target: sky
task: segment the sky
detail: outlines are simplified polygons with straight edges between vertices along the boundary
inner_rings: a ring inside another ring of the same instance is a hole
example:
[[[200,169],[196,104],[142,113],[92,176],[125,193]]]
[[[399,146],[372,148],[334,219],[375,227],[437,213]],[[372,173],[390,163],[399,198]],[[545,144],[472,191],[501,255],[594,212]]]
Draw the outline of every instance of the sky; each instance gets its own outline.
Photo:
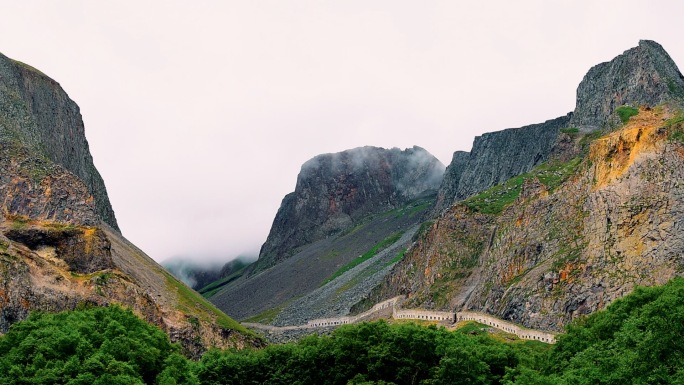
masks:
[[[157,261],[178,258],[224,262],[241,255],[257,256],[284,195],[294,190],[299,167],[313,156],[368,145],[388,148],[422,146],[447,165],[454,150],[470,150],[475,135],[540,122],[566,114],[574,109],[576,87],[591,66],[611,59],[646,38],[660,42],[679,66],[684,66],[684,2],[631,0],[446,1],[358,0],[330,1],[208,1],[0,0],[0,53],[33,66],[59,82],[80,107],[94,161],[104,179],[122,233]]]

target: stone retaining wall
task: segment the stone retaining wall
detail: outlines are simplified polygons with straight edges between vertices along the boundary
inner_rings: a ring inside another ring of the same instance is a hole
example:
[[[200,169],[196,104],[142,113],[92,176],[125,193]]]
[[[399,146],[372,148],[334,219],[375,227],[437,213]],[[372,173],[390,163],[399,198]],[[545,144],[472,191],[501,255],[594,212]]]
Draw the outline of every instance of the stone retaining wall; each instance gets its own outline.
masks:
[[[358,315],[329,318],[316,319],[308,321],[306,325],[279,327],[269,325],[249,324],[242,324],[249,327],[257,328],[271,332],[314,328],[333,327],[360,322],[378,314],[385,313],[395,319],[412,319],[453,323],[460,321],[475,321],[483,324],[515,335],[522,339],[535,340],[551,344],[555,343],[556,334],[522,327],[513,323],[499,319],[488,314],[466,311],[456,313],[417,309],[400,309],[403,296],[398,296],[377,304],[367,311]]]
[[[395,309],[393,314],[393,318],[398,319],[414,319],[432,321],[446,321],[451,323],[455,323],[455,314],[452,312],[447,312],[431,311],[415,309]]]
[[[474,321],[514,334],[520,338],[525,339],[536,340],[548,343],[555,343],[556,334],[532,329],[528,329],[507,321],[501,320],[492,316],[482,313],[465,311],[456,313],[456,321]]]

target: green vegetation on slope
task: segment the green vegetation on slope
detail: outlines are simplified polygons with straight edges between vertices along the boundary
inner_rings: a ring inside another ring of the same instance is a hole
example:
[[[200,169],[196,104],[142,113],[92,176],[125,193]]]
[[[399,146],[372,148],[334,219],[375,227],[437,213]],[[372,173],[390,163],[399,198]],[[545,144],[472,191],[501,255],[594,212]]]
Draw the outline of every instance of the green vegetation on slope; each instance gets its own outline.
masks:
[[[684,279],[676,278],[663,286],[637,289],[631,294],[611,304],[607,309],[572,323],[551,352],[547,364],[537,371],[527,370],[515,384],[684,384],[684,308]]]
[[[617,108],[616,111],[619,117],[623,124],[627,123],[631,117],[636,115],[640,112],[637,108],[625,105],[624,105]]]
[[[0,338],[0,384],[146,384],[197,383],[188,361],[179,354],[179,346],[171,344],[165,333],[139,319],[130,311],[112,306],[105,308],[92,308],[53,314],[32,313],[28,320],[15,324],[6,335]]]
[[[564,128],[560,129],[560,132],[563,133],[570,135],[573,135],[579,133],[579,128],[575,127],[566,127],[568,128]]]
[[[483,335],[476,336],[450,332],[443,328],[425,327],[410,323],[391,325],[381,321],[342,327],[334,331],[331,336],[306,338],[296,344],[278,345],[259,351],[245,351],[237,354],[212,351],[205,355],[198,366],[196,374],[202,384],[441,384],[499,384],[505,376],[508,367],[516,367],[526,360],[537,361],[533,356],[540,356],[544,349],[532,350],[527,343],[505,344]]]
[[[196,307],[201,306],[210,313],[213,313],[216,317],[216,323],[223,328],[234,330],[247,335],[253,335],[253,333],[231,318],[219,310],[198,293],[191,289],[174,277],[169,272],[164,271],[167,281],[167,286],[178,294],[178,309],[188,314],[193,314]],[[209,322],[214,322],[209,318],[203,320]]]
[[[684,112],[678,111],[675,116],[665,122],[665,126],[669,131],[668,141],[675,141],[680,143],[684,143]]]
[[[385,266],[389,266],[402,260],[405,255],[407,248],[402,248],[396,256],[391,260],[387,262]]]
[[[574,174],[582,160],[580,156],[565,163],[557,162],[546,162],[536,167],[528,173],[517,176],[510,179],[502,184],[493,187],[479,194],[467,199],[463,203],[471,210],[487,214],[498,214],[506,207],[511,204],[519,197],[524,180],[532,178],[537,178],[549,191],[553,191],[572,175]]]
[[[684,384],[684,278],[675,278],[663,287],[636,288],[634,293],[614,302],[605,310],[573,322],[554,345],[508,338],[505,334],[489,335],[481,325],[470,323],[455,332],[433,326],[424,327],[413,323],[389,324],[383,321],[342,326],[327,336],[309,336],[296,343],[273,345],[261,350],[210,351],[198,362],[192,362],[178,354],[179,348],[169,342],[164,333],[138,319],[130,312],[117,307],[84,309],[56,314],[34,314],[27,320],[15,324],[5,336],[0,337],[0,384],[298,384],[302,385],[391,384],[557,385],[586,384]]]
[[[232,274],[226,277],[222,278],[207,285],[199,289],[198,291],[202,296],[206,298],[210,298],[224,286],[238,278],[242,276],[247,268],[251,265],[250,264],[246,264],[240,268]]]
[[[369,250],[362,255],[354,259],[345,265],[340,268],[321,284],[322,286],[333,280],[348,271],[362,263],[371,258],[377,254],[381,251],[390,246],[399,240],[403,234],[403,232],[398,232],[393,234],[381,241],[375,245]]]

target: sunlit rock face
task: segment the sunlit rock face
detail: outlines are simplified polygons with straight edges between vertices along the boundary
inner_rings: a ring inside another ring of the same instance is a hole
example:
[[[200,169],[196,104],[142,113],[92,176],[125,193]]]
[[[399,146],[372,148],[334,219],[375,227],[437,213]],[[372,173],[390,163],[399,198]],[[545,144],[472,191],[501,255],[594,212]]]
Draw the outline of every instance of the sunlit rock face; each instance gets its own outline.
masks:
[[[467,160],[453,158],[462,169],[459,181],[445,188],[446,178],[439,192],[445,196],[450,192],[455,196],[453,205],[447,207],[395,268],[378,290],[377,301],[399,294],[409,295],[409,306],[447,310],[468,309],[482,311],[535,328],[559,330],[573,319],[600,309],[638,287],[661,284],[684,273],[684,238],[681,231],[684,220],[684,140],[683,77],[665,51],[656,42],[642,41],[638,45],[609,62],[593,66],[577,89],[577,109],[561,121],[545,139],[548,150],[536,162],[528,162],[537,154],[528,152],[521,142],[536,141],[525,128],[484,135],[476,140]],[[484,189],[504,181],[492,175],[515,177],[500,187]],[[485,137],[511,138],[486,145]],[[517,167],[522,172],[512,175],[507,172]],[[480,171],[469,171],[474,161]],[[459,196],[462,186],[471,190]]]

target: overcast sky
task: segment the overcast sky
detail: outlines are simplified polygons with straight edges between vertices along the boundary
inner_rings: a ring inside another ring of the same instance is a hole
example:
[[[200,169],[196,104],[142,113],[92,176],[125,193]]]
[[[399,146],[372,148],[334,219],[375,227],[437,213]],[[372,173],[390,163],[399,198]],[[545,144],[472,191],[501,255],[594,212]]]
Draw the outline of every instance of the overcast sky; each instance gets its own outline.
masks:
[[[646,38],[659,41],[681,67],[684,63],[683,1],[398,1],[255,1],[110,1],[0,0],[0,53],[32,65],[58,81],[81,108],[94,162],[104,178],[122,233],[158,261],[178,256],[226,261],[242,253],[256,254],[266,237],[282,197],[293,190],[300,165],[315,155],[367,145],[404,148],[419,145],[448,165],[454,150],[469,150],[476,134],[535,123],[563,115],[574,109],[576,87],[590,66],[609,60]]]

